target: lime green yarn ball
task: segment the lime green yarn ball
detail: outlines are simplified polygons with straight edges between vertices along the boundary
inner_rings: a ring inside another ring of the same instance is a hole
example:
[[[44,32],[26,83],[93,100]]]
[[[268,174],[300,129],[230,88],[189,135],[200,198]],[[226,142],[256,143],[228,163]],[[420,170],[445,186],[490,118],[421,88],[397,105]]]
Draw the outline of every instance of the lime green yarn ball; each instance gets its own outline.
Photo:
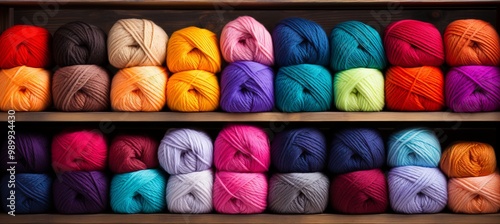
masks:
[[[334,87],[334,99],[337,109],[344,111],[381,111],[384,106],[384,78],[382,72],[376,69],[366,68],[356,68],[342,71],[335,74],[333,83]]]

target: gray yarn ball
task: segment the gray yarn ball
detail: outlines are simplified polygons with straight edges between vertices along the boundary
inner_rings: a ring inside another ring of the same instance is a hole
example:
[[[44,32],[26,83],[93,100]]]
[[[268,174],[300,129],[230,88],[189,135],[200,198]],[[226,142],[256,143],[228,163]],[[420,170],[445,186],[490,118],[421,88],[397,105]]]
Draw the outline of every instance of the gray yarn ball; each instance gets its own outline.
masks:
[[[212,170],[207,170],[203,171],[169,176],[166,192],[166,198],[168,210],[173,213],[210,213],[212,210],[212,195],[214,178]]]

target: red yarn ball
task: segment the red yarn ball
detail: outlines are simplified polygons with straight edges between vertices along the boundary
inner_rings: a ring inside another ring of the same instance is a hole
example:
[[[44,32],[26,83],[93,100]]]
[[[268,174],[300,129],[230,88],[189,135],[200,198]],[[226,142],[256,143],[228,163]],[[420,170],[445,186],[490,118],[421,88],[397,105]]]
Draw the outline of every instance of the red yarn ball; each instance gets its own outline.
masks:
[[[153,168],[157,167],[159,165],[157,153],[159,142],[151,137],[143,135],[119,135],[114,138],[109,149],[109,165],[112,172],[117,173],[124,173]]]
[[[25,66],[37,68],[46,68],[50,66],[51,62],[51,34],[45,28],[29,25],[16,25],[4,31],[2,35],[0,35],[0,68],[7,69],[23,65]]]

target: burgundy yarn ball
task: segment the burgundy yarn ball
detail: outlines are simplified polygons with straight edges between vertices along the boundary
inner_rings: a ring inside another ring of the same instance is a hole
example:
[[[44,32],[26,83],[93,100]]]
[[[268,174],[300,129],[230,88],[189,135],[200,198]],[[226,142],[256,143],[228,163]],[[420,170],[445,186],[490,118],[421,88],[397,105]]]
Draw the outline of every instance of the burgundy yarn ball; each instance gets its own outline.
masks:
[[[157,167],[159,164],[157,153],[159,142],[155,139],[149,136],[143,135],[117,135],[112,142],[109,151],[109,166],[112,172],[117,173],[124,173],[153,168]]]
[[[1,152],[0,159],[1,166],[4,171],[11,166],[6,162],[16,162],[16,173],[44,173],[49,172],[51,168],[50,147],[51,142],[49,137],[41,133],[32,133],[17,131],[16,130],[14,142],[15,149],[14,160],[10,160],[8,151],[9,147],[8,140],[4,142]]]

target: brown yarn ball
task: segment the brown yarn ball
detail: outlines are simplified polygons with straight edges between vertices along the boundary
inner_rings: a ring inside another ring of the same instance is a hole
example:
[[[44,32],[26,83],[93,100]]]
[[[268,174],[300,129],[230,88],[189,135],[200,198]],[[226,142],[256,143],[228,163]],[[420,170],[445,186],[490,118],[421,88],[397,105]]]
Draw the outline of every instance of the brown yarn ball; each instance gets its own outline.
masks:
[[[101,111],[105,110],[109,107],[110,83],[110,78],[108,72],[104,69],[96,65],[74,65],[60,68],[56,71],[53,77],[52,91],[54,104],[57,109],[63,111]]]
[[[441,170],[450,178],[463,177],[473,177],[490,175],[496,170],[496,160],[494,148],[489,144],[478,142],[460,142],[451,145],[443,152],[440,163]]]

